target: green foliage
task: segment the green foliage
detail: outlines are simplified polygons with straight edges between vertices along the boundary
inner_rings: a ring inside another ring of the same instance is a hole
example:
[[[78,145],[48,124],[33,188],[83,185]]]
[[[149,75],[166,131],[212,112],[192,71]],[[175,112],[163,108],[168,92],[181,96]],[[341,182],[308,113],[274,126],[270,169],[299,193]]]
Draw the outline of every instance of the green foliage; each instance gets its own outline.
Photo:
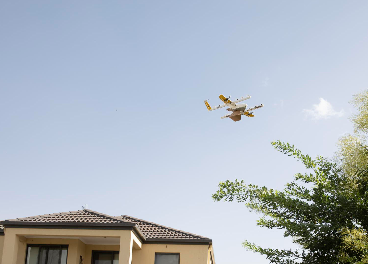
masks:
[[[358,109],[358,113],[357,114],[353,116],[352,121],[354,125],[355,129],[355,133],[363,133],[367,134],[368,132],[368,90],[366,90],[361,93],[356,95],[354,95],[352,103]]]
[[[270,263],[291,264],[297,263],[320,264],[353,263],[357,264],[368,263],[368,148],[366,142],[366,134],[368,130],[368,91],[354,97],[354,105],[358,107],[359,113],[352,118],[355,128],[356,135],[348,135],[340,139],[338,152],[334,161],[319,157],[313,159],[309,156],[304,154],[292,145],[278,141],[272,143],[275,149],[282,153],[295,158],[304,164],[308,172],[296,174],[293,181],[287,184],[283,190],[276,190],[262,186],[247,184],[242,180],[219,182],[218,191],[212,196],[215,201],[236,201],[244,204],[251,210],[262,214],[262,217],[258,220],[257,225],[271,229],[279,229],[284,230],[284,236],[292,238],[294,243],[300,246],[301,250],[284,250],[264,248],[247,241],[242,244],[247,249],[266,256]]]
[[[341,138],[338,143],[338,148],[339,146],[337,158],[339,161],[346,174],[350,176],[354,181],[357,180],[355,176],[357,176],[363,169],[368,167],[368,150],[367,146],[365,142],[365,138],[355,135],[350,135],[348,134]]]
[[[351,208],[352,204],[348,197],[341,195],[338,190],[344,188],[342,172],[337,165],[321,157],[314,159],[298,150],[294,146],[277,141],[272,143],[277,150],[301,161],[311,173],[296,174],[294,180],[286,185],[284,190],[280,191],[251,184],[247,184],[243,181],[228,181],[219,183],[219,189],[212,197],[217,201],[223,200],[228,201],[235,200],[246,204],[249,209],[263,214],[257,224],[262,227],[273,229],[284,229],[284,237],[292,237],[294,242],[302,246],[302,250],[298,251],[288,250],[266,249],[255,245],[247,241],[243,245],[248,249],[265,255],[273,263],[338,263],[338,252],[336,248],[342,247],[342,237],[340,230],[347,226],[352,227],[350,213],[346,208]]]
[[[340,260],[345,263],[349,263],[364,264],[368,263],[368,239],[367,232],[362,229],[352,229],[350,230],[346,228],[342,230],[344,243],[344,247],[340,254]],[[360,258],[355,255],[349,254],[349,252],[360,252]]]
[[[354,125],[354,135],[347,134],[338,141],[338,150],[336,159],[347,176],[346,188],[355,195],[355,200],[358,208],[363,208],[359,212],[359,220],[353,228],[345,227],[342,232],[343,236],[343,247],[340,256],[340,260],[350,263],[368,263],[368,214],[365,208],[368,208],[368,148],[367,144],[368,120],[368,90],[354,96],[353,105],[358,108],[358,113],[353,116],[352,121]],[[363,256],[357,258],[356,255]]]
[[[338,145],[337,159],[339,160],[341,166],[344,170],[346,174],[350,176],[354,184],[358,177],[359,179],[359,174],[363,171],[368,167],[368,149],[366,141],[367,137],[368,127],[368,90],[356,95],[355,94],[352,104],[357,107],[358,113],[352,116],[352,120],[354,127],[354,134],[352,135],[348,134],[344,136],[339,140]]]

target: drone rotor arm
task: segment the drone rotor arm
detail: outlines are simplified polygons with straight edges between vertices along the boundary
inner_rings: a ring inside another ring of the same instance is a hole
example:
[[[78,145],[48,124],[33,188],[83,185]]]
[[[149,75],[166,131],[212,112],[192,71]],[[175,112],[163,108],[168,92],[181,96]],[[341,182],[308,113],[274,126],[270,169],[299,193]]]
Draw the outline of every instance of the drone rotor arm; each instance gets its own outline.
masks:
[[[224,105],[219,105],[213,108],[213,110],[216,110],[222,108],[226,106],[226,104],[222,104]]]
[[[227,118],[231,116],[231,114],[223,116],[220,118],[223,119]]]
[[[251,98],[251,96],[247,95],[249,96],[243,97],[239,98],[241,99],[235,99],[237,100],[233,101],[233,103],[237,103],[247,100]]]
[[[264,106],[262,103],[261,105],[253,107],[253,108],[246,109],[245,111],[248,112],[258,109],[264,107]]]

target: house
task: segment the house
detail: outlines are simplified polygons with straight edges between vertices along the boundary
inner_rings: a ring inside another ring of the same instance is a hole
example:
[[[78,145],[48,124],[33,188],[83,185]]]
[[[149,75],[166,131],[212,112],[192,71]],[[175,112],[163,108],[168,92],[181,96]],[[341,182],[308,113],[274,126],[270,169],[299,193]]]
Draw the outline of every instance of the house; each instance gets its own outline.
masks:
[[[137,264],[214,264],[213,248],[211,239],[128,216],[111,216],[90,210],[83,210],[43,215],[8,220],[0,222],[0,264]]]

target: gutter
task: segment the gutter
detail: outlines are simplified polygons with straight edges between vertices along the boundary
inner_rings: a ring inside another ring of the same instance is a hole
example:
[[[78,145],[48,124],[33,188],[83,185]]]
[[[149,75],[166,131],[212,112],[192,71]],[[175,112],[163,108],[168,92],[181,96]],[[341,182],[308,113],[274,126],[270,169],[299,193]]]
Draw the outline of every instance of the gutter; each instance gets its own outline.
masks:
[[[172,244],[191,245],[212,245],[212,239],[207,238],[195,239],[175,239],[157,238],[148,238],[145,240],[145,244]]]

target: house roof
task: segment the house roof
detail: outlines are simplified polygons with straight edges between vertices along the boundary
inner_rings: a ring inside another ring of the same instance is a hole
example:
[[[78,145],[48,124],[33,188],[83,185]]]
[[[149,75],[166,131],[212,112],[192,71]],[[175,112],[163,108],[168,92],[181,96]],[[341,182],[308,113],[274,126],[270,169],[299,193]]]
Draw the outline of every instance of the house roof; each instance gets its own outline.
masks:
[[[29,222],[50,223],[98,223],[102,224],[121,223],[122,221],[116,218],[100,213],[91,210],[85,209],[84,210],[65,212],[50,214],[40,215],[22,218],[11,219],[6,221],[25,222]]]
[[[161,225],[136,218],[125,215],[119,217],[122,221],[136,224],[145,236],[147,240],[154,239],[189,239],[193,240],[208,239],[208,238],[194,234],[175,229]]]
[[[20,227],[29,226],[41,228],[43,227],[62,228],[79,228],[124,229],[131,229],[136,232],[143,242],[149,243],[170,242],[176,243],[180,242],[189,243],[212,243],[211,239],[190,233],[157,224],[136,218],[124,215],[116,217],[115,216],[111,216],[87,209],[82,210],[33,216],[22,218],[11,219],[0,222],[4,227]],[[0,234],[3,230],[1,224],[0,226]]]

